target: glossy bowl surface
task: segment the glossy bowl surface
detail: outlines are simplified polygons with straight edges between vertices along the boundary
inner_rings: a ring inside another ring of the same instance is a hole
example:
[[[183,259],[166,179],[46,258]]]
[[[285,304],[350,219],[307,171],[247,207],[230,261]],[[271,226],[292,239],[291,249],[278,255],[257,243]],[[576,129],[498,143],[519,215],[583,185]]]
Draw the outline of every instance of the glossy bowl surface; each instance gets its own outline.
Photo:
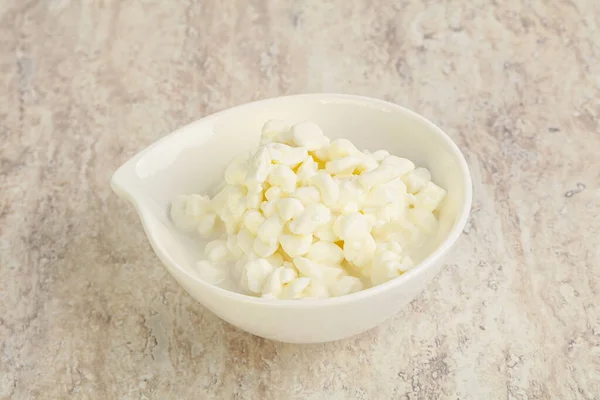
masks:
[[[111,185],[114,191],[135,206],[152,247],[167,269],[189,294],[222,319],[245,331],[266,338],[284,342],[303,343],[327,342],[353,336],[374,327],[392,316],[415,297],[439,271],[446,256],[461,234],[470,212],[472,196],[472,184],[468,167],[460,150],[442,130],[421,116],[403,107],[380,100],[351,95],[329,94],[306,94],[267,99],[239,106],[208,116],[179,129],[153,144],[133,157],[119,168],[112,177]],[[305,120],[315,121],[331,139],[346,137],[359,148],[372,150],[385,149],[391,153],[409,159],[431,171],[434,182],[446,189],[448,193],[440,215],[440,231],[435,240],[433,251],[414,269],[387,283],[348,296],[319,300],[271,300],[251,297],[208,284],[196,276],[192,266],[202,255],[202,247],[178,231],[169,220],[167,211],[170,200],[179,194],[211,192],[221,179],[224,168],[239,153],[256,147],[263,122],[275,118],[295,123]]]

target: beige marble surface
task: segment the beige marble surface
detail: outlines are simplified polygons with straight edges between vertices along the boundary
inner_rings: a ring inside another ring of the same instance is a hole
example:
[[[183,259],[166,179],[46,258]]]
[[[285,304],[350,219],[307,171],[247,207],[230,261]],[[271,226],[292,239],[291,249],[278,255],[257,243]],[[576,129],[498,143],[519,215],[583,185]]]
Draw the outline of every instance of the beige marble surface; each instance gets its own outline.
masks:
[[[600,1],[590,0],[315,1],[233,1],[3,0],[0,4],[0,399],[600,399]],[[442,126],[464,150],[473,174],[475,195],[472,218],[449,264],[423,294],[387,324],[358,337],[331,344],[303,346],[274,343],[250,336],[220,321],[181,290],[152,253],[133,208],[111,193],[108,183],[112,172],[127,158],[175,128],[209,113],[252,100],[284,94],[321,91],[355,93],[386,99],[413,108]]]

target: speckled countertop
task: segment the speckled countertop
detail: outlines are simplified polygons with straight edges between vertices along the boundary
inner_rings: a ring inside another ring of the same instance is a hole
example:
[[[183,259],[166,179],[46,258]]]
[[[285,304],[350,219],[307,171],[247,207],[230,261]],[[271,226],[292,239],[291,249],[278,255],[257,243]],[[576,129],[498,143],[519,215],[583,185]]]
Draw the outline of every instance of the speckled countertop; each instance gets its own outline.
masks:
[[[3,0],[0,5],[0,399],[600,399],[600,2],[591,0],[334,1],[148,1]],[[416,110],[442,126],[464,150],[473,175],[475,194],[472,217],[452,258],[426,291],[387,324],[358,337],[330,344],[302,346],[273,343],[244,333],[219,320],[185,293],[167,273],[151,250],[132,207],[112,194],[108,184],[112,172],[127,158],[175,128],[210,113],[252,100],[285,94],[321,91],[354,93],[386,99]]]

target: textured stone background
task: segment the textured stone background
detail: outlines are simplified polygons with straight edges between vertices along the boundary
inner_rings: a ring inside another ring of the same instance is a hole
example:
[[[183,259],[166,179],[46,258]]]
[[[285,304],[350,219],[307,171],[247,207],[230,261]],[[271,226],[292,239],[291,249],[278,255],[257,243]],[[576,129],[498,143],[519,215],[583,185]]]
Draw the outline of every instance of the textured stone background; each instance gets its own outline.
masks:
[[[0,399],[301,399],[600,399],[600,2],[593,0],[520,0],[372,1],[368,0],[310,1],[219,1],[3,0],[0,4]],[[111,193],[108,184],[112,172],[131,155],[177,127],[215,111],[252,100],[285,94],[322,91],[355,93],[390,100],[418,111],[444,128],[464,150],[474,177],[475,199],[471,222],[444,270],[422,295],[390,322],[356,338],[331,344],[302,346],[273,343],[243,333],[217,319],[180,289],[151,251],[132,207]]]

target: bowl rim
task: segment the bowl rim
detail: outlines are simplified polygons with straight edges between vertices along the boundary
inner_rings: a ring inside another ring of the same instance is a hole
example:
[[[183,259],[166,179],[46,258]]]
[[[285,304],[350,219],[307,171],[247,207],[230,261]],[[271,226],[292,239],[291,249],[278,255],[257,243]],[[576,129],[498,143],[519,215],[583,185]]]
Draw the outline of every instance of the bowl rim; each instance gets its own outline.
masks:
[[[120,167],[113,175],[111,184],[115,192],[123,193],[116,189],[115,176],[126,166],[136,162],[150,150],[171,139],[192,126],[209,119],[213,120],[224,115],[241,109],[262,106],[282,100],[304,98],[313,100],[352,100],[368,105],[382,106],[391,111],[396,112],[415,119],[436,133],[440,139],[455,156],[463,178],[465,199],[460,209],[456,220],[447,237],[436,249],[417,265],[405,273],[387,282],[347,295],[322,299],[272,299],[256,297],[222,288],[204,281],[181,266],[170,257],[168,252],[163,251],[161,244],[156,242],[153,235],[149,234],[143,212],[136,200],[127,196],[139,212],[146,235],[158,257],[161,261],[176,269],[193,282],[219,295],[228,297],[233,301],[238,301],[270,307],[312,308],[316,306],[331,306],[355,302],[407,284],[425,273],[444,257],[454,245],[460,236],[469,217],[472,203],[472,178],[464,156],[456,144],[443,130],[423,116],[409,109],[394,103],[374,98],[359,95],[330,93],[307,93],[274,97],[253,101],[225,109],[198,119],[175,130],[147,147],[133,156]]]

